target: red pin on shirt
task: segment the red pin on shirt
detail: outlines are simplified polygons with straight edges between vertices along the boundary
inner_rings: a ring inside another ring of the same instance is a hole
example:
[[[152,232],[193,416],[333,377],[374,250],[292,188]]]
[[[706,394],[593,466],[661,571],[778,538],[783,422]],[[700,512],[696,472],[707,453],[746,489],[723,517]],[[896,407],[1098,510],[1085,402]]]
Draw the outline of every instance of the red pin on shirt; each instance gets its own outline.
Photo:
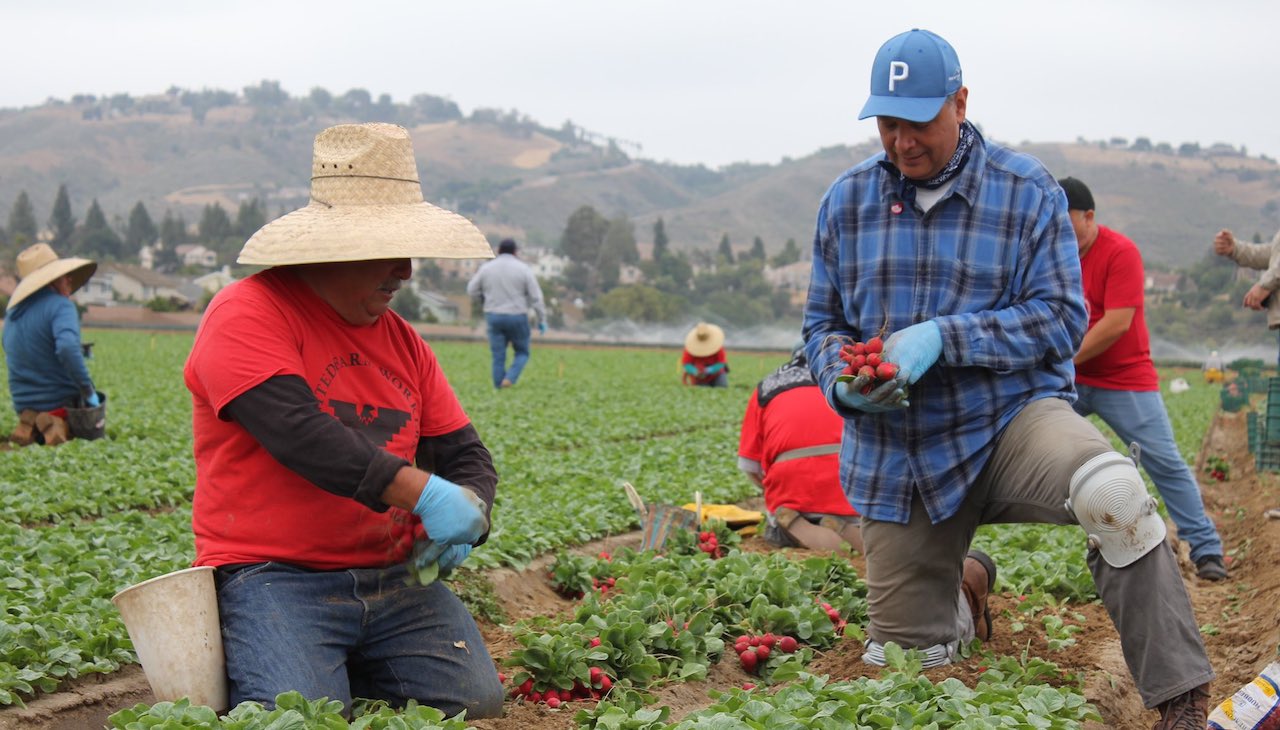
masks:
[[[901,202],[895,202],[891,207],[891,211],[894,215],[898,215],[903,212],[904,208]]]

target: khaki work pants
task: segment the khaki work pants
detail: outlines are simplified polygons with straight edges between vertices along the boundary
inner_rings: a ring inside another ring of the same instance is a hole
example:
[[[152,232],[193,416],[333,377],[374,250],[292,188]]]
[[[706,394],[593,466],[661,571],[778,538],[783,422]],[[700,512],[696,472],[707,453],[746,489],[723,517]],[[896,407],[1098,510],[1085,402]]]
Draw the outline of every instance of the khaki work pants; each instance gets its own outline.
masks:
[[[1090,458],[1114,450],[1106,438],[1086,419],[1077,415],[1064,399],[1046,398],[1029,403],[998,438],[994,453],[956,515],[939,524],[931,524],[917,493],[908,525],[862,518],[862,535],[865,547],[871,639],[883,643],[893,641],[906,648],[923,648],[972,636],[972,617],[960,591],[965,555],[980,524],[1033,522],[1065,525],[1079,523],[1065,507],[1072,474]],[[1124,657],[1146,707],[1150,708],[1214,679],[1173,549],[1166,542],[1125,568],[1110,567],[1094,549],[1086,557],[1098,591],[1120,636]]]

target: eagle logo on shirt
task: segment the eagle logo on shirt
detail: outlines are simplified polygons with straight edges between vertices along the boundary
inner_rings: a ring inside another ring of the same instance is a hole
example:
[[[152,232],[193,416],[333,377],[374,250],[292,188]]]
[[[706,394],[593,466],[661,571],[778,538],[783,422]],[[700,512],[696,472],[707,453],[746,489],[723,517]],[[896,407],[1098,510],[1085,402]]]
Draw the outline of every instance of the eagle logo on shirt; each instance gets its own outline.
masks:
[[[330,399],[329,404],[338,420],[346,426],[361,431],[376,445],[380,447],[385,446],[404,426],[410,420],[411,414],[406,411],[367,404],[358,407],[353,403]]]

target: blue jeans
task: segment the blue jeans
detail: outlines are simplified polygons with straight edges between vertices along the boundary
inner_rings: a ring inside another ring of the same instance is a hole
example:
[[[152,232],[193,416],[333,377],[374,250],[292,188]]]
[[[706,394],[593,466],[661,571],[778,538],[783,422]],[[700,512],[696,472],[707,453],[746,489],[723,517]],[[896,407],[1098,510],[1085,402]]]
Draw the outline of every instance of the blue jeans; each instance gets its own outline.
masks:
[[[489,342],[492,356],[492,375],[494,387],[499,389],[504,379],[512,384],[516,383],[529,358],[529,349],[531,333],[527,314],[497,314],[491,313],[486,315]],[[514,349],[514,357],[509,368],[505,364],[508,344]]]
[[[426,586],[406,581],[408,572],[404,564],[388,568],[317,571],[271,561],[231,571],[217,570],[218,599],[231,705],[254,700],[271,708],[278,694],[295,689],[309,699],[328,698],[341,701],[350,710],[352,698],[381,699],[401,708],[410,698],[453,716],[466,709],[468,719],[501,716],[504,693],[478,627],[463,604],[440,580]]]
[[[703,382],[696,382],[695,385],[705,387],[728,387],[728,382],[727,371],[721,370],[717,375],[714,380]]]
[[[1111,427],[1126,445],[1137,441],[1140,447],[1140,466],[1145,469],[1163,499],[1168,512],[1176,526],[1178,537],[1189,543],[1192,561],[1207,555],[1223,555],[1221,539],[1214,524],[1205,511],[1198,482],[1177,447],[1163,401],[1158,391],[1130,391],[1105,389],[1076,384],[1079,398],[1073,407],[1082,415],[1096,414]]]

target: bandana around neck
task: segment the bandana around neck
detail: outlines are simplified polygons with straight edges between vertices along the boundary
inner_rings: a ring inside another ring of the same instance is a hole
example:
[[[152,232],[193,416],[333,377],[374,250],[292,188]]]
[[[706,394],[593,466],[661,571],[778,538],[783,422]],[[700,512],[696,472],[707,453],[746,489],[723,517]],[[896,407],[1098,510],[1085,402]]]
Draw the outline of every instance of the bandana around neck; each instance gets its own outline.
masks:
[[[967,120],[961,124],[958,143],[954,154],[938,174],[926,180],[916,180],[905,177],[889,160],[880,160],[879,165],[893,175],[897,180],[899,197],[905,202],[914,205],[917,188],[936,189],[953,179],[962,171],[979,136],[975,127]]]

